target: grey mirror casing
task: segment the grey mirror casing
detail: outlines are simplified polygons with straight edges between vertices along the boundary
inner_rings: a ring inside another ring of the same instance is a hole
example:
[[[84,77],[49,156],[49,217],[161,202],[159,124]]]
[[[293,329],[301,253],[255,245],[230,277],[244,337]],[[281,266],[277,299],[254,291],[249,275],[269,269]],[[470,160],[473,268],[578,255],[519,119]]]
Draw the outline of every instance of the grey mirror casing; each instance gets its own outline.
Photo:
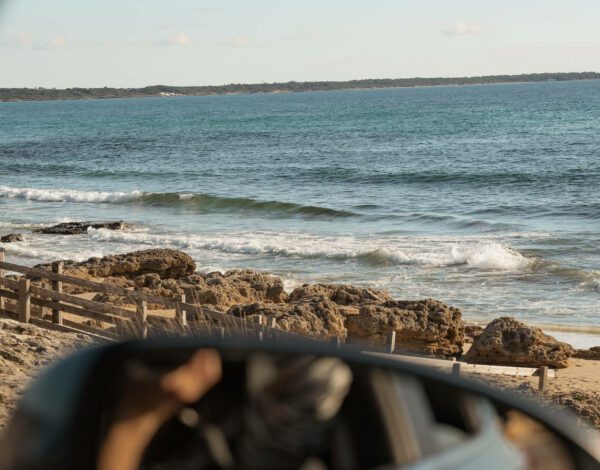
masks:
[[[166,355],[204,348],[214,348],[220,351],[244,351],[249,354],[255,352],[332,356],[339,357],[349,363],[389,370],[423,381],[428,381],[443,387],[454,387],[473,396],[485,397],[486,401],[493,404],[495,410],[482,403],[479,410],[483,416],[507,410],[516,410],[540,422],[558,437],[572,455],[574,468],[587,469],[600,468],[600,444],[578,426],[568,413],[548,414],[536,405],[483,385],[415,365],[362,354],[351,348],[338,349],[326,343],[302,342],[283,343],[266,341],[260,342],[243,339],[223,341],[219,338],[188,338],[124,343],[91,348],[71,356],[45,371],[26,392],[0,446],[2,458],[0,465],[1,470],[20,470],[94,468],[97,442],[90,442],[84,434],[87,427],[95,425],[100,419],[89,400],[100,402],[102,391],[117,364],[125,358],[140,354]],[[454,468],[465,454],[460,455],[444,454],[442,462],[431,459],[405,468],[421,469]],[[478,449],[472,446],[472,461],[476,466]],[[485,445],[485,437],[480,443]]]

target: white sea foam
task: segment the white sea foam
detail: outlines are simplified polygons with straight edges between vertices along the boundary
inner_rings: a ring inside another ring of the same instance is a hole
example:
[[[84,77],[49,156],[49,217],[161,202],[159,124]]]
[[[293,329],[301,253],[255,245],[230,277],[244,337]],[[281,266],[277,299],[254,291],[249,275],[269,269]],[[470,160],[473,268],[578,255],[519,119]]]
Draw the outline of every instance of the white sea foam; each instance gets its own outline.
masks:
[[[349,236],[329,237],[320,237],[306,234],[257,232],[250,234],[222,234],[218,236],[211,235],[153,234],[145,232],[124,232],[101,229],[91,229],[88,234],[91,239],[98,242],[109,242],[140,246],[160,246],[186,250],[203,250],[242,255],[266,255],[296,258],[324,258],[334,260],[348,260],[355,259],[372,264],[416,264],[434,266],[445,266],[466,265],[471,268],[485,270],[520,270],[527,267],[531,261],[513,249],[496,242],[472,243],[437,243],[416,238],[368,240]]]
[[[53,248],[46,246],[41,246],[27,242],[13,243],[7,244],[3,247],[9,255],[13,255],[22,258],[33,259],[41,261],[70,260],[79,261],[83,261],[95,256],[102,256],[109,253],[97,250],[83,250],[77,247],[71,245],[71,249],[67,246],[56,246]]]
[[[87,203],[119,203],[128,202],[136,199],[145,194],[139,191],[125,192],[113,192],[83,191],[68,189],[47,189],[25,188],[17,188],[4,186],[0,186],[0,197],[11,198],[17,198],[43,202],[64,202]]]

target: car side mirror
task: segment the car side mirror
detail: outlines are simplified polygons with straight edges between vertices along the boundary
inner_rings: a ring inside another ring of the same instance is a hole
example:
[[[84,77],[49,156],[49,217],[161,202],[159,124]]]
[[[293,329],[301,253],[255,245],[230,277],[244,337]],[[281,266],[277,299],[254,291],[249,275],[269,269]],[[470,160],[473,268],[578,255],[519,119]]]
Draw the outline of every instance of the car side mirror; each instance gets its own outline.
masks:
[[[48,369],[26,392],[0,446],[1,468],[8,470],[60,469],[179,468],[185,464],[198,468],[310,468],[345,468],[478,469],[482,468],[585,469],[600,468],[600,442],[577,426],[570,414],[549,415],[533,404],[468,380],[413,364],[394,361],[348,348],[340,350],[325,344],[261,342],[213,338],[179,339],[112,344],[80,352]]]

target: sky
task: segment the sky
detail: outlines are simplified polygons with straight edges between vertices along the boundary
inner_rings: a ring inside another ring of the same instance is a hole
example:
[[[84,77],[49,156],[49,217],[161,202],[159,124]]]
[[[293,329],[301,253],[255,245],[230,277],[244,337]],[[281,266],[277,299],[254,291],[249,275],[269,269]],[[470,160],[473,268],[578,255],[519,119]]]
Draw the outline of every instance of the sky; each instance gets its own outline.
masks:
[[[101,0],[0,0],[0,87],[138,87],[157,84],[185,86],[192,85],[384,78],[491,75],[545,72],[600,71],[600,0],[320,0]]]

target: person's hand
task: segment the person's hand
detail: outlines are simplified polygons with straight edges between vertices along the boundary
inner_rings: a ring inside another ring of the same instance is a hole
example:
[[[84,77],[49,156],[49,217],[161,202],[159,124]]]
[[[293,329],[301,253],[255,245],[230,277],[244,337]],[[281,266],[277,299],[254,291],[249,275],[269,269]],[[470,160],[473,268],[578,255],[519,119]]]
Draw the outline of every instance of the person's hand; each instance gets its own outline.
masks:
[[[144,451],[152,438],[161,426],[177,412],[183,405],[196,402],[221,379],[221,361],[218,352],[214,350],[199,350],[183,365],[161,377],[156,384],[132,383],[126,387],[116,408],[114,421],[99,452],[98,463],[98,470],[133,470],[138,468]]]

